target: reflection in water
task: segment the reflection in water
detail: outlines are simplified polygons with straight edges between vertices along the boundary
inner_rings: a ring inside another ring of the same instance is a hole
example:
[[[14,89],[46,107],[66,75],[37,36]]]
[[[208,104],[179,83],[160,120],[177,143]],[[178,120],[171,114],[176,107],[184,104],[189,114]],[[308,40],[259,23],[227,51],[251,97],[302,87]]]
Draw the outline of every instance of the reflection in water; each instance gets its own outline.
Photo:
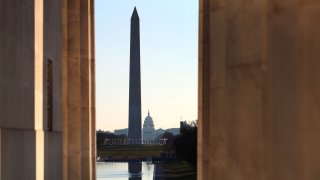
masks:
[[[97,162],[97,180],[152,180],[154,179],[154,175],[155,165],[150,162],[129,162],[131,163],[125,162]]]
[[[141,161],[132,161],[134,162],[129,162],[128,165],[128,170],[130,174],[129,180],[141,180],[142,163]]]

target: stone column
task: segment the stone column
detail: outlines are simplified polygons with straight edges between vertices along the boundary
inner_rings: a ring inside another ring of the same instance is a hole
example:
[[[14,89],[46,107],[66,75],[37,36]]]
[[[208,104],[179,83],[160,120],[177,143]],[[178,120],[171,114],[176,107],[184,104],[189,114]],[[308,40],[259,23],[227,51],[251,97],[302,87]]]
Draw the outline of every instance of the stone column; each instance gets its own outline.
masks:
[[[80,0],[68,0],[67,9],[67,16],[68,20],[67,27],[68,36],[67,40],[68,56],[68,65],[67,63],[68,71],[67,95],[68,115],[68,154],[68,180],[77,180],[81,179],[81,115],[81,80],[80,76],[81,70],[80,65],[81,65],[80,42],[81,35],[80,37]]]
[[[97,179],[96,178],[96,130],[95,109],[95,36],[94,5],[95,0],[90,0],[89,3],[89,8],[90,10],[88,18],[89,18],[89,49],[90,69],[90,86],[91,90],[90,95],[90,102],[91,132],[91,161],[91,176],[93,180]]]
[[[91,92],[92,91],[91,84],[91,69],[90,54],[91,50],[90,43],[90,38],[91,34],[90,33],[91,27],[89,13],[90,15],[90,4],[88,0],[81,0],[80,5],[80,49],[80,57],[81,55],[80,62],[81,70],[80,74],[81,78],[81,179],[88,180],[93,178],[91,173],[92,169],[91,152],[92,149],[91,144],[91,124],[92,126],[91,119]]]
[[[44,73],[43,69],[44,61],[44,4],[43,0],[35,0],[34,3],[34,59],[35,57],[34,66],[34,112],[35,146],[35,153],[36,159],[35,165],[36,175],[35,180],[41,180],[45,178],[44,173],[44,158],[45,160],[44,153],[44,148],[45,150],[44,143],[44,125],[43,120],[44,122],[43,113],[44,110],[43,105],[43,98],[44,94],[43,85],[44,81],[43,80]],[[33,152],[28,152],[31,153]]]
[[[299,6],[299,14],[295,28],[297,28],[296,35],[299,38],[297,48],[293,50],[300,52],[299,57],[300,57],[297,63],[298,73],[299,87],[297,91],[300,95],[298,98],[299,122],[299,126],[302,131],[297,135],[302,136],[301,141],[298,142],[299,147],[303,147],[301,156],[302,172],[302,179],[316,180],[316,179],[320,178],[320,173],[318,167],[320,167],[320,144],[319,140],[320,134],[319,127],[320,129],[320,94],[319,96],[320,88],[320,80],[319,78],[320,74],[319,70],[320,64],[320,34],[319,36],[320,28],[320,19],[318,18],[320,15],[320,1],[306,1],[296,2]],[[287,12],[289,16],[295,9]]]
[[[319,173],[318,169],[320,162],[320,145],[316,139],[320,136],[319,108],[320,74],[318,70],[320,54],[320,36],[315,32],[320,32],[320,1],[294,1],[286,0],[282,1],[270,0],[247,1],[235,0],[200,0],[199,22],[199,123],[198,146],[198,179],[217,179],[221,180],[254,179],[272,179],[276,180],[289,179],[319,179]]]
[[[320,44],[319,25],[320,5],[320,1],[288,1],[290,0],[278,1],[270,0],[268,6],[267,31],[268,31],[267,38],[268,82],[269,91],[267,100],[268,106],[268,122],[267,126],[269,129],[267,138],[268,148],[268,162],[267,166],[270,170],[268,178],[279,179],[318,179],[320,176],[318,168],[320,164],[320,145],[318,140],[320,124],[319,119],[320,116],[319,107],[320,73],[318,70],[320,54],[319,50]]]
[[[61,54],[61,106],[61,110],[62,116],[61,114],[62,128],[63,150],[63,180],[67,180],[68,178],[68,152],[69,154],[68,145],[68,113],[68,60],[68,12],[68,1],[62,1],[61,10],[62,8],[61,15],[61,24],[62,28],[61,33],[62,37],[61,38],[62,43]]]
[[[210,0],[200,0],[199,68],[199,127],[198,179],[265,179],[265,134],[264,124],[265,118],[265,80],[264,76],[266,68],[265,62],[266,28],[266,1],[263,0],[251,2],[224,0],[220,1]]]

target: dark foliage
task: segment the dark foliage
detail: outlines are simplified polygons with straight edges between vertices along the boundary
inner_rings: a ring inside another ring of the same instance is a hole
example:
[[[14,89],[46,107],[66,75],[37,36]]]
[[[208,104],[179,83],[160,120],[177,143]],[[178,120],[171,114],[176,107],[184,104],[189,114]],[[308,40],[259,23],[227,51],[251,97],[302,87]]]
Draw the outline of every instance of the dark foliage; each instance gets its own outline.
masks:
[[[127,139],[127,136],[123,134],[124,135],[113,135],[115,134],[107,131],[97,131],[96,136],[96,141],[98,146],[103,145],[104,145],[106,139]]]
[[[169,132],[170,131],[166,131],[161,135],[160,139],[167,139],[167,140],[166,144],[170,147],[171,147],[173,143],[174,137],[173,133]]]
[[[175,151],[178,157],[180,157],[186,159],[189,163],[195,167],[197,166],[197,130],[198,124],[197,126],[197,121],[190,122],[192,123],[183,122],[183,129],[181,129],[181,134],[176,136],[174,139],[173,144],[173,148]]]

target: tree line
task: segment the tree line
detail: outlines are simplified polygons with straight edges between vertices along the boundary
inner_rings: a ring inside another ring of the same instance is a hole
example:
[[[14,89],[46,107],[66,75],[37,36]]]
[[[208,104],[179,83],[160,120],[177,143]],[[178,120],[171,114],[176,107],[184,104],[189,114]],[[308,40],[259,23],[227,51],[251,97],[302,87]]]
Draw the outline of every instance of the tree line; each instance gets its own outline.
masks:
[[[186,160],[193,166],[196,168],[197,164],[197,130],[198,126],[197,121],[192,121],[188,123],[189,122],[183,121],[185,122],[180,122],[182,123],[180,129],[180,134],[175,136],[171,133],[166,131],[162,136],[162,138],[166,138],[167,140],[167,149],[171,149],[174,150],[177,156]]]

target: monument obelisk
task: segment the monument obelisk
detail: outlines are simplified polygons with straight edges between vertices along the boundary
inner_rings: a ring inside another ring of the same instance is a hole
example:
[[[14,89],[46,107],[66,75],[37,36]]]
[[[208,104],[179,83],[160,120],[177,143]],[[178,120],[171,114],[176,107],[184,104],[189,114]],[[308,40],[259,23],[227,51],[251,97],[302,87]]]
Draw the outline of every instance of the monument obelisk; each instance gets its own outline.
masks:
[[[140,67],[140,38],[139,17],[135,6],[133,13],[131,17],[131,25],[130,48],[130,71],[129,94],[129,119],[128,138],[131,144],[141,144],[141,90]]]

